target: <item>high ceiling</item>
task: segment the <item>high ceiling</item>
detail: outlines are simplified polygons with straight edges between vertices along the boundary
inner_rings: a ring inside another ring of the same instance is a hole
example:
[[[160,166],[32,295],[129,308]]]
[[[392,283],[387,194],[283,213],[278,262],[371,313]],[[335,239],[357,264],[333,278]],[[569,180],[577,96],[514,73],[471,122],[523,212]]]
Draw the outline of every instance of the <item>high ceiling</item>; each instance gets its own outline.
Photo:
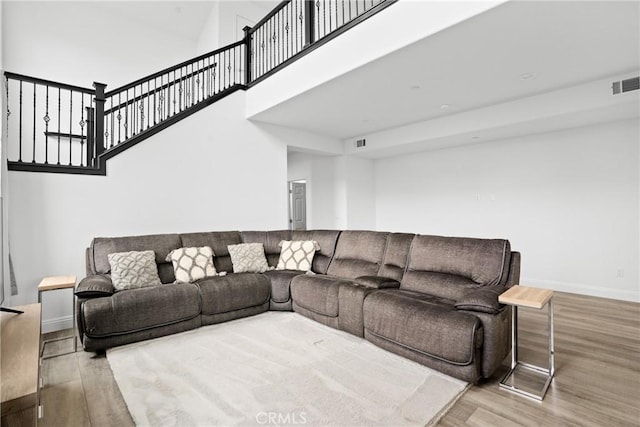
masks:
[[[302,129],[343,139],[364,135],[377,131],[463,112],[556,90],[627,72],[637,73],[640,62],[640,3],[635,1],[511,1],[370,63],[259,113],[251,119]]]
[[[138,0],[134,1],[95,1],[93,6],[119,16],[125,16],[130,20],[192,40],[198,39],[208,18],[214,2],[206,0],[187,1],[155,0]],[[225,1],[233,1],[237,3],[244,1],[264,10],[264,15],[268,14],[280,1],[274,0],[221,0]]]

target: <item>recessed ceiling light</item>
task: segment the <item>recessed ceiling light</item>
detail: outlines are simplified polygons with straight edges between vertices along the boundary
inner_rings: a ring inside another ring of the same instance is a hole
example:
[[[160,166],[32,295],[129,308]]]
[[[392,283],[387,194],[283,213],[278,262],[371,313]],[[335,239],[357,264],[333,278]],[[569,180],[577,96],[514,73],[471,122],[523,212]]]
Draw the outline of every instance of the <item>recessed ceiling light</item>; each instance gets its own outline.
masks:
[[[537,75],[537,74],[532,72],[528,72],[520,75],[520,79],[523,80],[529,80],[534,79]]]
[[[441,106],[440,104],[440,109],[441,109],[445,110],[450,108],[451,106],[451,104],[442,104]]]

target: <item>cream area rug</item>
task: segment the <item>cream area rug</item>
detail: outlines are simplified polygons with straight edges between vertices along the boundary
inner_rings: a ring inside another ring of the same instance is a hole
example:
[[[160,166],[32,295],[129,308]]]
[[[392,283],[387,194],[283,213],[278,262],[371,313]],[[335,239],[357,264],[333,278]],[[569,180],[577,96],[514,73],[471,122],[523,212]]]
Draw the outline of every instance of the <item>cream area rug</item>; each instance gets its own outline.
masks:
[[[425,426],[437,418],[465,389],[468,384],[381,349],[362,339],[320,324],[294,313],[267,312],[259,315],[112,349],[106,353],[113,373],[135,423],[141,426],[395,426]]]

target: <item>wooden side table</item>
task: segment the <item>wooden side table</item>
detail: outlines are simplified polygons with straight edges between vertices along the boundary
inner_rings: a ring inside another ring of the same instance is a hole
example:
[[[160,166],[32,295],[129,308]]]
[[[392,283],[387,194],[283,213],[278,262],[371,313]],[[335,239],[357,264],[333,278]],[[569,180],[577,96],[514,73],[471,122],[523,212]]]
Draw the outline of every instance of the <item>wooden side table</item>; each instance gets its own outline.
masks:
[[[76,326],[76,308],[75,299],[72,295],[73,316],[72,335],[43,341],[41,349],[40,356],[45,359],[77,352]],[[52,277],[44,277],[38,286],[38,302],[42,304],[42,293],[44,292],[65,289],[75,289],[76,283],[76,276],[52,276]],[[44,349],[47,343],[63,340],[72,338],[73,342],[73,350],[71,351],[43,357]]]
[[[512,338],[511,361],[511,369],[500,382],[500,387],[542,401],[553,378],[555,370],[554,357],[553,301],[553,290],[541,289],[516,285],[512,287],[500,295],[498,299],[500,303],[507,304],[512,306]],[[548,337],[549,367],[545,368],[520,361],[518,358],[518,307],[528,307],[537,309],[541,309],[548,304]],[[538,373],[544,374],[546,378],[543,386],[541,392],[527,391],[517,386],[515,369],[519,366],[525,369]]]
[[[22,314],[0,312],[0,324],[2,340],[2,345],[0,351],[0,385],[1,397],[0,410],[2,426],[19,425],[35,425],[38,417],[40,364],[39,359],[41,316],[41,304],[31,304],[14,308],[21,310]]]

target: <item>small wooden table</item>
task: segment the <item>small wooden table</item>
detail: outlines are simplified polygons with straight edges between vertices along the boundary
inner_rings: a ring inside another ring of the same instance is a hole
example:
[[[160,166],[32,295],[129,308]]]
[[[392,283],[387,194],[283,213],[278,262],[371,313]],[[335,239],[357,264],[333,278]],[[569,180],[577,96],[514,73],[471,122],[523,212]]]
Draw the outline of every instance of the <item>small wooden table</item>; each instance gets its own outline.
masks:
[[[1,395],[0,412],[2,416],[2,425],[35,425],[37,417],[37,407],[39,399],[39,357],[41,314],[41,304],[31,304],[14,308],[21,310],[22,314],[9,313],[1,312],[0,317],[2,344],[0,355],[0,371]]]
[[[43,359],[45,359],[71,353],[75,353],[77,350],[76,327],[76,308],[75,299],[72,295],[72,310],[73,315],[72,322],[72,335],[43,341],[40,354]],[[75,276],[52,276],[43,278],[38,287],[38,302],[42,304],[42,293],[44,292],[70,288],[75,289],[77,277]],[[66,352],[48,356],[46,357],[42,357],[46,343],[63,340],[66,339],[73,339],[73,350]]]
[[[548,289],[542,289],[517,285],[512,287],[500,295],[498,299],[500,303],[507,304],[512,306],[512,338],[511,361],[511,369],[500,382],[500,387],[539,400],[543,399],[555,373],[554,354],[553,304],[553,291]],[[518,357],[518,306],[541,309],[546,305],[548,305],[548,311],[549,367],[545,368],[520,361]],[[517,387],[514,377],[517,366],[536,372],[544,374],[547,377],[540,393],[527,391]],[[509,383],[510,378],[513,382]]]

